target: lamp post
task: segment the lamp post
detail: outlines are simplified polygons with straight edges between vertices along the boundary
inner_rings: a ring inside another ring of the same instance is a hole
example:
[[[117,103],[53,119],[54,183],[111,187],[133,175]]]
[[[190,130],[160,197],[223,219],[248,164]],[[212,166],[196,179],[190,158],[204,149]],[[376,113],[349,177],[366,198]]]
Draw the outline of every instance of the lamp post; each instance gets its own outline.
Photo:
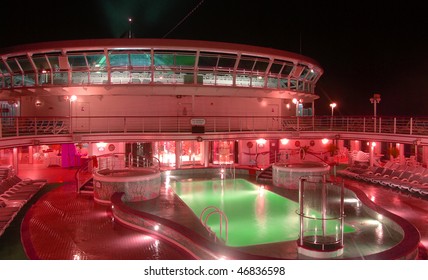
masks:
[[[303,100],[301,99],[297,100],[299,99],[293,98],[292,102],[296,105],[296,116],[299,116],[299,104],[303,102]]]
[[[380,94],[374,94],[372,98],[370,98],[370,102],[374,105],[374,132],[376,132],[376,104],[377,104],[381,101]]]
[[[129,27],[128,38],[133,38],[132,29],[132,18],[128,18]]]
[[[330,126],[330,130],[332,130],[333,122],[334,113],[334,109],[337,105],[336,103],[332,103],[330,104],[331,110],[331,119]]]

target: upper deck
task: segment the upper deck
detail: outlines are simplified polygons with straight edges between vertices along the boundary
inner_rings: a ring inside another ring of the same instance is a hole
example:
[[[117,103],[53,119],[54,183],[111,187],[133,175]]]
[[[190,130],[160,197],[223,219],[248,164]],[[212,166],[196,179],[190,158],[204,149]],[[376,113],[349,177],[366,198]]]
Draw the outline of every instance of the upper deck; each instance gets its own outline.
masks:
[[[281,98],[292,98],[297,96],[309,102],[319,98],[315,93],[315,86],[324,71],[317,62],[312,59],[298,54],[274,49],[236,44],[201,41],[161,39],[99,39],[95,40],[61,41],[23,45],[0,50],[0,97],[8,98],[24,94],[64,95],[63,88],[102,87],[138,86],[143,89],[140,94],[150,94],[154,87],[170,86],[188,88],[202,88],[204,95],[216,95],[218,90],[227,91],[231,88],[238,89],[244,96],[247,90],[250,97],[259,96],[275,96]],[[182,94],[193,94],[193,89]],[[102,94],[101,90],[97,89],[97,94]],[[215,87],[216,91],[208,90]]]

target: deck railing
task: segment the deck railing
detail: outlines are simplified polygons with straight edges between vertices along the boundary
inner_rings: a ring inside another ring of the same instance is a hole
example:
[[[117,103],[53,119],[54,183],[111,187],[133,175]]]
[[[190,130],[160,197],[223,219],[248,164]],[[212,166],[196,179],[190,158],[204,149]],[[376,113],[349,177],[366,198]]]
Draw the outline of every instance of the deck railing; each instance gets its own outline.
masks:
[[[112,133],[122,134],[127,133],[192,133],[192,123],[203,123],[203,132],[299,132],[308,131],[315,132],[319,131],[342,132],[412,135],[428,135],[428,117],[378,117],[375,122],[373,116],[359,116],[329,117],[324,116],[306,117],[283,117],[261,116],[140,116],[90,116],[86,117],[1,117],[0,137],[23,137],[45,135],[58,135]]]

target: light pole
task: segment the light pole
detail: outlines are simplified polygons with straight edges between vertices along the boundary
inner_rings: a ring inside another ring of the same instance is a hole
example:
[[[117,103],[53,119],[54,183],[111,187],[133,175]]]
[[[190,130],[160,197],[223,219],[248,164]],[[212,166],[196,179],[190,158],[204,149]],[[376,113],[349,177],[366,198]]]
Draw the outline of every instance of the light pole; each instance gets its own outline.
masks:
[[[376,132],[376,104],[378,104],[381,100],[380,94],[374,94],[372,98],[370,98],[370,102],[374,105],[374,132]]]
[[[299,100],[295,98],[294,97],[292,101],[296,106],[296,116],[299,116],[299,104],[303,102],[303,100],[301,99]]]
[[[330,130],[332,130],[333,122],[334,113],[334,109],[337,105],[336,103],[332,103],[330,104],[331,110],[331,119],[330,126]]]
[[[132,31],[132,18],[128,18],[129,27],[128,38],[133,38]]]

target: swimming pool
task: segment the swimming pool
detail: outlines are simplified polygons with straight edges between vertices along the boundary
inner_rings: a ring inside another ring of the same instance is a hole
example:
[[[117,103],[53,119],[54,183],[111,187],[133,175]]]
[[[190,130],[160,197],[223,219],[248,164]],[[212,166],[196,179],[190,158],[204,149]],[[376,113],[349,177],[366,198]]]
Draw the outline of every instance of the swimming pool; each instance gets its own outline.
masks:
[[[299,217],[296,213],[299,207],[298,203],[279,195],[264,188],[263,185],[258,186],[244,179],[230,179],[225,180],[197,180],[177,181],[172,183],[172,187],[175,192],[191,209],[198,218],[205,208],[211,206],[217,207],[226,214],[228,221],[228,236],[226,245],[233,247],[249,246],[254,245],[297,240],[299,236]],[[220,233],[220,215],[213,215],[207,221],[207,225],[220,237],[225,235]],[[345,225],[345,232],[351,232],[355,230],[351,227]]]

